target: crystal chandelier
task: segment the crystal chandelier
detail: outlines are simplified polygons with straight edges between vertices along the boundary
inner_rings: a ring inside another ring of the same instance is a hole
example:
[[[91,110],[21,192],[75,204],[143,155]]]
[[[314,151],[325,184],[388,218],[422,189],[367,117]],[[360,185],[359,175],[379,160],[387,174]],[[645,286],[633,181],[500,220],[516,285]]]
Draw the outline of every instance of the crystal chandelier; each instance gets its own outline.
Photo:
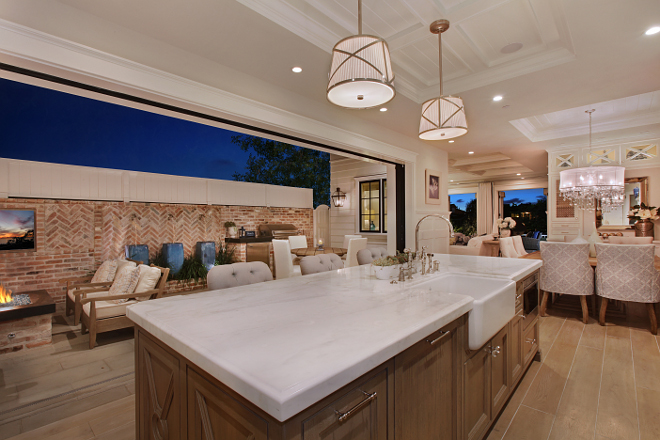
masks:
[[[382,38],[362,34],[362,1],[358,0],[358,35],[352,36],[339,41],[334,47],[327,91],[327,99],[332,103],[345,108],[364,109],[375,107],[388,102],[394,98],[395,90],[393,85],[394,77],[392,70],[389,49],[387,44]]]
[[[603,212],[608,212],[615,208],[619,207],[623,204],[625,192],[624,187],[624,176],[625,168],[621,166],[591,166],[560,171],[560,192],[565,200],[569,201],[571,205],[583,210],[595,210],[598,201],[600,201]],[[591,141],[592,129],[591,122],[592,114],[595,110],[584,111],[589,114],[589,158],[591,151]]]
[[[439,63],[440,97],[428,100],[422,104],[422,111],[419,129],[419,137],[424,140],[442,140],[454,138],[466,134],[468,130],[464,105],[462,99],[458,97],[448,96],[443,96],[442,63],[442,43],[441,38],[443,33],[449,28],[449,21],[444,19],[433,22],[430,26],[431,33],[438,35],[439,45]]]

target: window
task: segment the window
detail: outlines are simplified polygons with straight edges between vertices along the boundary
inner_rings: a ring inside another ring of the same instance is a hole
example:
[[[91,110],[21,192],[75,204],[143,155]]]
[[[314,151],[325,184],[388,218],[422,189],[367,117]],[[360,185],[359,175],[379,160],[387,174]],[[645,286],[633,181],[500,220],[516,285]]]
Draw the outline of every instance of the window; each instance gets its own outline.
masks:
[[[359,182],[359,197],[360,201],[359,224],[359,232],[387,232],[387,179],[376,179]]]

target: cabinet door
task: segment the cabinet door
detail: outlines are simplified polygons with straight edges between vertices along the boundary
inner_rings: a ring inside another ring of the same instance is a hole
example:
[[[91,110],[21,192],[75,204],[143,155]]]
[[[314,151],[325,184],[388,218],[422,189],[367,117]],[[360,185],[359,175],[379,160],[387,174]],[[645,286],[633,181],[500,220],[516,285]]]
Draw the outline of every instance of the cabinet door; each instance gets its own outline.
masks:
[[[180,365],[179,359],[162,348],[142,333],[138,333],[137,344],[136,375],[137,435],[139,439],[158,440],[163,439],[176,440],[182,438],[181,415]]]
[[[404,352],[395,357],[395,439],[418,439],[457,440],[457,407],[458,377],[457,373],[458,341],[456,324],[430,335]]]
[[[509,356],[510,346],[509,327],[507,324],[498,334],[493,337],[490,343],[491,367],[491,416],[493,417],[497,415],[507,399],[511,385],[510,379],[511,373],[509,366]]]
[[[491,353],[486,349],[482,349],[464,363],[463,370],[464,379],[463,410],[464,431],[466,440],[480,439],[491,420],[491,401],[490,396],[491,387],[490,383],[491,375]]]
[[[360,440],[364,439],[375,440],[388,440],[388,432],[389,403],[388,398],[388,369],[384,368],[359,385],[304,421],[302,425],[302,437],[306,440]]]
[[[509,352],[510,356],[511,374],[511,384],[517,383],[523,371],[523,366],[522,327],[523,320],[521,315],[517,314],[510,322],[510,332],[509,336],[510,348]]]
[[[538,330],[539,320],[537,319],[534,324],[530,325],[528,329],[524,330],[522,341],[523,349],[523,361],[525,366],[531,362],[538,350]]]
[[[268,440],[268,422],[262,418],[194,371],[189,369],[187,376],[188,381],[187,394],[188,440]]]

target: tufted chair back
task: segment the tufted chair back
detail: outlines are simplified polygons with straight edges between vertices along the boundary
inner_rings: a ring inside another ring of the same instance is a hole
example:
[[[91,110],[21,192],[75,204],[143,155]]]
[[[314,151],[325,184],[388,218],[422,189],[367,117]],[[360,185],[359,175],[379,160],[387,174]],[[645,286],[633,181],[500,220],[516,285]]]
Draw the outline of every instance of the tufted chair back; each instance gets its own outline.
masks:
[[[540,271],[540,290],[556,293],[578,295],[592,295],[594,291],[594,273],[589,263],[589,243],[560,243],[540,242],[540,249],[543,265]]]
[[[596,291],[599,296],[617,300],[645,303],[655,303],[660,302],[660,272],[656,270],[654,266],[655,246],[651,244],[647,245],[630,245],[596,244],[596,249],[598,262],[596,273]]]
[[[386,257],[388,254],[386,248],[380,247],[375,248],[363,249],[357,252],[357,261],[359,265],[370,264],[374,260],[382,257]]]
[[[240,286],[274,280],[268,265],[259,261],[254,262],[244,262],[215,266],[208,272],[207,279],[209,289],[214,290]]]
[[[330,252],[329,254],[321,254],[314,256],[308,256],[301,259],[300,264],[302,275],[312,274],[317,273],[330,271],[344,268],[344,264],[339,256]]]

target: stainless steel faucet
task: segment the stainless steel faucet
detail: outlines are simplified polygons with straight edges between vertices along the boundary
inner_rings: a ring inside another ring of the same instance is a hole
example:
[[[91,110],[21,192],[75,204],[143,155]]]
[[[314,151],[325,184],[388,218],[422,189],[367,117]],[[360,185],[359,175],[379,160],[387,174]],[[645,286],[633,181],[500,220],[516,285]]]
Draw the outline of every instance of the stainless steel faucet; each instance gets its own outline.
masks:
[[[439,218],[445,221],[447,224],[449,228],[450,233],[450,237],[455,237],[453,227],[450,221],[445,217],[438,214],[430,214],[421,218],[418,222],[415,229],[415,252],[417,252],[419,248],[418,243],[418,234],[420,226],[423,220],[424,220],[429,217],[434,217]]]

